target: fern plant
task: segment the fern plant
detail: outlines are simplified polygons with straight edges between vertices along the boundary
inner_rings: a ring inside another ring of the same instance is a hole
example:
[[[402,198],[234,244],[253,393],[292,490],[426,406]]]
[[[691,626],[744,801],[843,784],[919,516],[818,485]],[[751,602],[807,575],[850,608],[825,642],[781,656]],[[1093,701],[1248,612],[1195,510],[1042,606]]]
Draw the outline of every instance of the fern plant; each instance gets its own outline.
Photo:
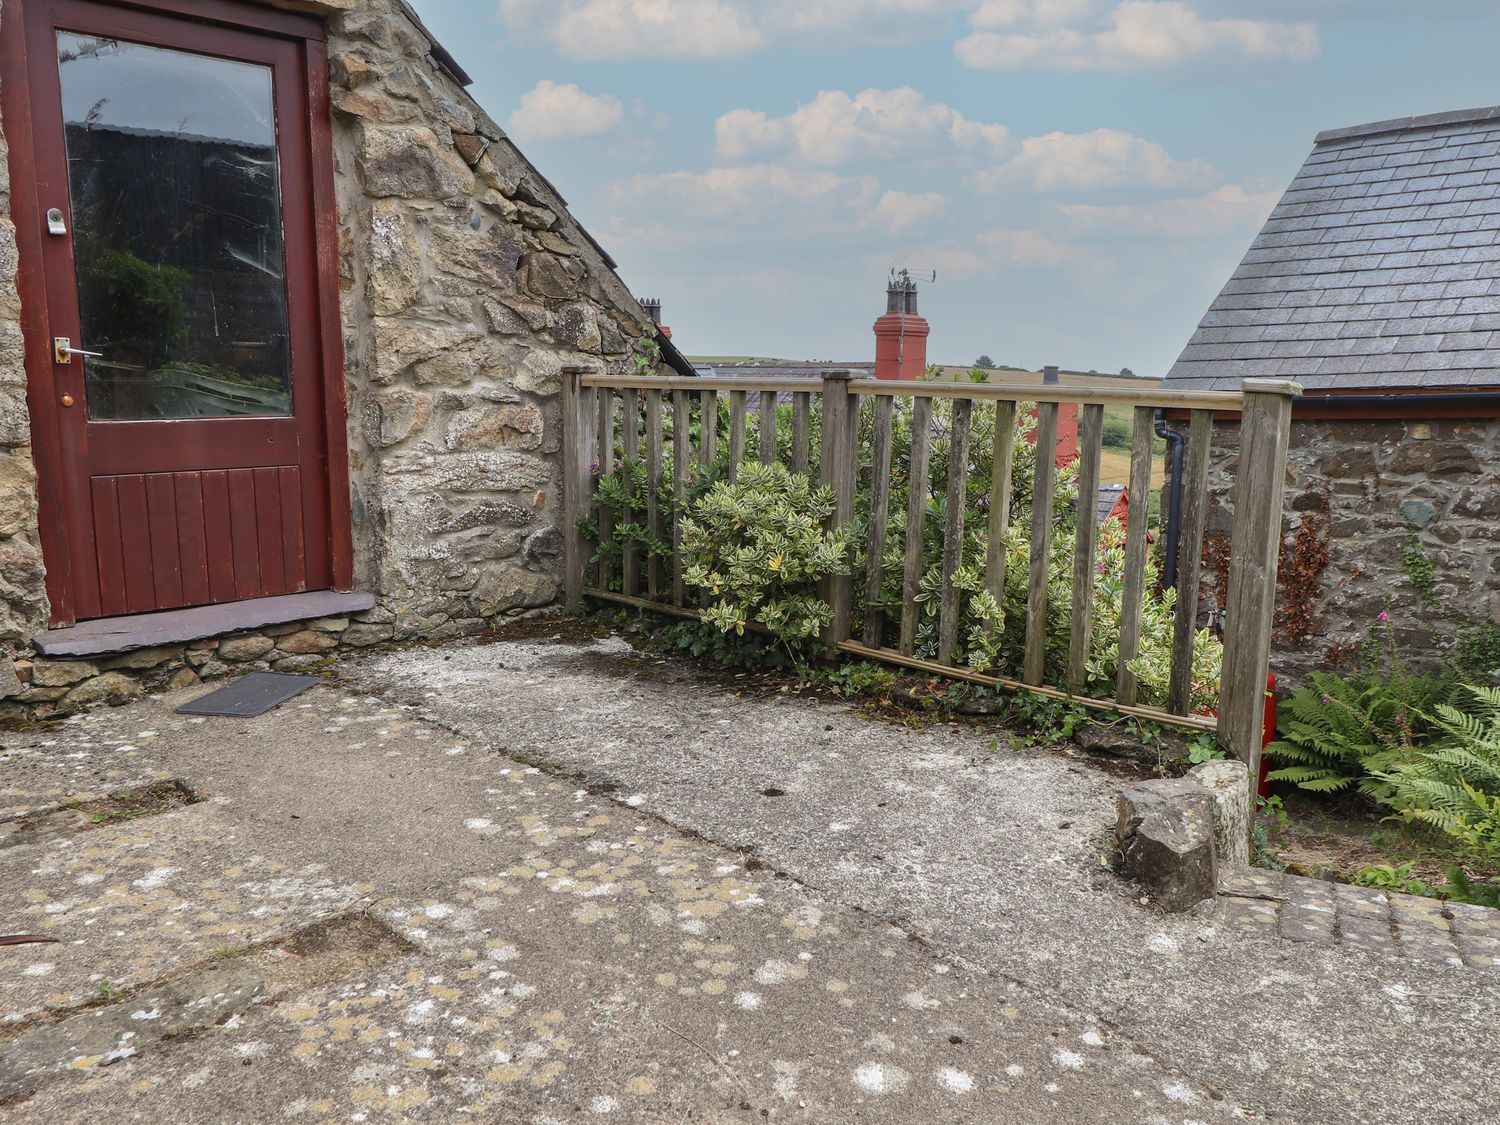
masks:
[[[1380,775],[1391,791],[1385,800],[1403,819],[1429,825],[1456,841],[1468,857],[1491,866],[1500,865],[1500,688],[1466,686],[1468,711],[1446,702],[1435,705],[1433,721],[1440,734],[1435,743]]]
[[[1391,784],[1385,775],[1398,766],[1413,759],[1417,749],[1428,741],[1432,725],[1430,710],[1445,702],[1453,689],[1443,681],[1411,671],[1403,662],[1392,657],[1384,665],[1348,677],[1318,671],[1283,703],[1277,729],[1281,737],[1266,748],[1267,755],[1283,766],[1267,775],[1272,780],[1287,781],[1314,793],[1334,793],[1354,789],[1380,803],[1390,795]]]

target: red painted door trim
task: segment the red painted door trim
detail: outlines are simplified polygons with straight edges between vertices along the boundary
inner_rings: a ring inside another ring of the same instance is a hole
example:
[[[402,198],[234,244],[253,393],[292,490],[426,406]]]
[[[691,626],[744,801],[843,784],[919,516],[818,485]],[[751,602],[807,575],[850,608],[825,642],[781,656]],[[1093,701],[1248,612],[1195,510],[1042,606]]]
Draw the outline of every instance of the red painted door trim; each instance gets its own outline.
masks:
[[[34,454],[38,470],[42,543],[54,626],[100,613],[87,467],[80,469],[74,450],[87,450],[83,410],[58,409],[58,375],[69,370],[52,365],[51,336],[78,338],[70,247],[50,247],[41,226],[42,192],[66,198],[66,186],[50,182],[66,172],[53,149],[61,143],[60,123],[40,132],[33,92],[55,107],[57,79],[51,45],[53,16],[91,32],[275,65],[288,275],[296,270],[304,281],[289,288],[288,312],[294,345],[295,419],[214,421],[189,443],[203,470],[244,468],[256,464],[254,431],[264,443],[273,432],[306,448],[301,487],[305,526],[317,535],[307,586],[346,589],[352,584],[352,548],[341,336],[338,311],[337,235],[326,56],[320,20],[223,0],[133,0],[105,5],[88,0],[7,0],[0,35],[0,92],[10,153],[12,203],[20,260],[19,276]],[[110,423],[90,425],[101,464],[129,472],[152,471],[151,449],[174,432],[188,434],[179,423]],[[33,58],[45,62],[28,71],[28,40]]]

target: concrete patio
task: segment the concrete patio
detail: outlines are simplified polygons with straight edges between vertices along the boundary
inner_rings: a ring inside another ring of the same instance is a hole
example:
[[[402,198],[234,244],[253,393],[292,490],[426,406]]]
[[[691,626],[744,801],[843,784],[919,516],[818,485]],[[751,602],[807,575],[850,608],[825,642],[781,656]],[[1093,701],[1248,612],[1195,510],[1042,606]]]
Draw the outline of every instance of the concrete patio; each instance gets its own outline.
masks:
[[[1189,1122],[1232,1118],[1324,1122],[1494,1119],[1500,1108],[1492,1073],[1500,1004],[1481,944],[1404,950],[1286,939],[1230,910],[1163,918],[1139,904],[1107,866],[1115,778],[1058,752],[1018,751],[988,732],[940,725],[915,733],[799,697],[741,695],[609,638],[589,643],[523,640],[392,651],[339,663],[339,679],[254,720],[190,719],[172,712],[201,686],[0,739],[0,930],[52,934],[60,943],[1,949],[0,1106],[12,1121],[269,1119],[716,1122]],[[169,812],[96,824],[57,808],[172,777],[202,798]]]

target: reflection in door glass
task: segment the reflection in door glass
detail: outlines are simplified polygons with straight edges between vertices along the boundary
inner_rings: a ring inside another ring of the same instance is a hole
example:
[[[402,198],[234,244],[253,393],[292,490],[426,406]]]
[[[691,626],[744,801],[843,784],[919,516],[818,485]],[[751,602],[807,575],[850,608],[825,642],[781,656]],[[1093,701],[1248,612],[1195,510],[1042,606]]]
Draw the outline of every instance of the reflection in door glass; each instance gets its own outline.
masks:
[[[89,416],[97,421],[290,414],[288,330],[271,71],[267,67],[60,31],[58,45],[81,325],[80,346],[103,356],[84,360]]]

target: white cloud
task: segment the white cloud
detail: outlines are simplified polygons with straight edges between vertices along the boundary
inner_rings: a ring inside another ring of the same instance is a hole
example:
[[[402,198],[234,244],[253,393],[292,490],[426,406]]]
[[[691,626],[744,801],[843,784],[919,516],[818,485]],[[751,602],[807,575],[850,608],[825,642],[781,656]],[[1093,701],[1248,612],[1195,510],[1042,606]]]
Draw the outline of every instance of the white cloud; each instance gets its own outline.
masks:
[[[988,252],[991,263],[1024,269],[1035,268],[1056,268],[1077,261],[1080,253],[1072,247],[1049,238],[1035,230],[1023,229],[997,228],[981,232],[975,240]]]
[[[722,159],[744,159],[757,154],[792,148],[807,163],[832,167],[863,159],[923,158],[972,153],[991,158],[1003,155],[1012,147],[1010,132],[1003,125],[975,122],[953,107],[929,100],[909,86],[889,90],[867,89],[851,97],[843,91],[822,90],[809,102],[784,117],[772,117],[758,110],[736,109],[719,117],[715,125],[717,150]]]
[[[500,0],[499,13],[510,31],[539,37],[553,42],[564,56],[576,60],[602,61],[623,58],[724,58],[746,54],[764,45],[765,35],[736,0]]]
[[[951,281],[978,279],[993,280],[1007,274],[1027,271],[1059,269],[1083,264],[1088,260],[1080,250],[1056,240],[1035,229],[998,227],[981,231],[962,242],[945,241],[909,251],[909,258],[925,269],[935,269],[940,279]],[[874,267],[884,260],[877,255],[867,255],[865,261],[868,266]]]
[[[710,219],[723,226],[750,227],[772,224],[781,233],[795,233],[794,228],[830,223],[848,225],[851,216],[865,215],[872,208],[880,192],[874,178],[850,177],[827,171],[813,171],[781,165],[759,164],[740,167],[712,168],[702,172],[681,171],[632,177],[609,185],[610,203],[626,213],[643,209],[656,216],[668,214],[684,219]]]
[[[1276,192],[1251,192],[1239,185],[1223,185],[1203,195],[1139,204],[1101,205],[1079,204],[1060,205],[1059,210],[1069,219],[1074,232],[1155,238],[1188,239],[1217,237],[1239,228],[1258,228],[1280,197]]]
[[[1068,71],[1091,70],[1123,71],[1170,67],[1194,60],[1233,59],[1264,61],[1310,59],[1319,53],[1318,32],[1313,23],[1229,18],[1205,18],[1181,0],[1126,0],[1114,5],[1093,0],[987,0],[971,16],[972,33],[955,44],[955,54],[964,65],[987,70],[1047,69]]]
[[[510,115],[508,128],[524,140],[545,140],[570,139],[605,134],[619,126],[625,112],[619,99],[611,95],[593,95],[586,93],[576,84],[560,84],[544,79],[522,96],[519,107]]]
[[[910,193],[895,190],[885,192],[876,204],[870,216],[870,224],[890,234],[900,234],[911,230],[924,228],[942,218],[948,212],[949,202],[946,196],[936,192]]]
[[[976,0],[499,0],[499,13],[510,32],[550,41],[569,59],[597,61],[630,58],[724,58],[745,55],[773,43],[812,39],[884,45],[947,34],[951,15],[971,9]]]
[[[1120,130],[1098,129],[1078,134],[1054,132],[1022,141],[1019,154],[1008,162],[970,176],[971,187],[982,193],[994,193],[1007,184],[1024,183],[1040,191],[1073,190],[1091,191],[1127,187],[1165,188],[1205,184],[1214,174],[1210,164],[1198,159],[1183,161],[1175,159],[1159,144]]]

